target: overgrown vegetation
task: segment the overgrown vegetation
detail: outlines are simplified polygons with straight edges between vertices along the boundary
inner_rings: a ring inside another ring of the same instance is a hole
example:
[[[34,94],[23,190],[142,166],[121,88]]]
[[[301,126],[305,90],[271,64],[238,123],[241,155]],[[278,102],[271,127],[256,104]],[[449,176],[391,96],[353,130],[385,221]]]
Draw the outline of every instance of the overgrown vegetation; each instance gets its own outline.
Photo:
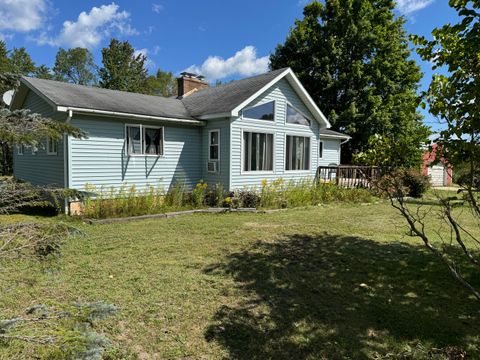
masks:
[[[371,192],[366,189],[344,189],[329,183],[323,183],[308,179],[297,181],[286,181],[280,178],[271,182],[264,180],[261,187],[246,188],[229,193],[226,192],[221,184],[210,186],[202,180],[191,189],[179,183],[175,184],[167,193],[161,187],[149,186],[143,189],[139,189],[134,185],[130,186],[124,185],[119,189],[111,188],[107,190],[86,184],[83,216],[90,218],[100,218],[123,217],[162,213],[174,211],[212,207],[251,208],[276,209],[315,205],[333,202],[371,202],[374,198]]]

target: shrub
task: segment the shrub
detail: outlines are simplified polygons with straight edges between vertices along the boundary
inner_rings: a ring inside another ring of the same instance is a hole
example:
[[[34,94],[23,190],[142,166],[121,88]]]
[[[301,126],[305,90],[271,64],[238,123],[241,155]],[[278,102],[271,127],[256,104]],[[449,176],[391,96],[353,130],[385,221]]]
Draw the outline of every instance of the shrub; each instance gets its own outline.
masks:
[[[213,207],[217,207],[230,206],[230,201],[227,205],[226,201],[226,197],[227,198],[225,190],[222,183],[218,183],[209,190],[207,194],[206,201],[207,205]]]
[[[408,169],[401,171],[402,181],[405,186],[408,190],[408,195],[415,198],[420,198],[431,186],[430,180],[428,176],[423,175],[416,170],[412,169]]]
[[[237,208],[255,208],[259,206],[260,202],[260,195],[255,192],[254,190],[250,190],[246,189],[247,190],[241,190],[234,192],[234,200],[232,203],[232,207]]]

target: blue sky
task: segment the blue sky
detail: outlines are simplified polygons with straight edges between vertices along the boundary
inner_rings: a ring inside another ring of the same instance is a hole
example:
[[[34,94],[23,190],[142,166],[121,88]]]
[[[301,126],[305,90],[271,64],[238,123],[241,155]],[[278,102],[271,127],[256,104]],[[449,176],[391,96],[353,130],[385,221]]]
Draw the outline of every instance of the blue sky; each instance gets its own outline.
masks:
[[[6,41],[9,48],[25,46],[37,65],[44,64],[52,67],[58,47],[68,48],[77,46],[88,47],[93,53],[97,63],[101,62],[100,49],[106,45],[111,37],[129,40],[137,51],[144,53],[149,59],[148,67],[152,73],[158,68],[176,73],[186,69],[203,73],[210,80],[240,78],[264,72],[268,67],[268,56],[274,49],[276,45],[284,40],[295,19],[301,17],[306,0],[248,0],[236,1],[216,0],[194,1],[142,0],[132,1],[122,0],[110,1],[10,0],[0,0],[0,37]],[[397,14],[407,16],[407,32],[429,36],[433,28],[456,20],[456,14],[448,5],[448,0],[398,0]],[[432,75],[429,63],[422,62],[415,56],[425,74],[422,84],[423,89],[427,86]],[[437,121],[428,116],[425,121],[436,128]]]

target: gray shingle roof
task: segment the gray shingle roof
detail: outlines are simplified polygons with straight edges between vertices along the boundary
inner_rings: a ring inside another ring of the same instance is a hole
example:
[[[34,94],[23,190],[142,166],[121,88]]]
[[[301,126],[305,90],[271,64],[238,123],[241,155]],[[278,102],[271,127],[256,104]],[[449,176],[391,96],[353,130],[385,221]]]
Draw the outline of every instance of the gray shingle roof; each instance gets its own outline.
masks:
[[[203,115],[217,114],[230,112],[273,80],[288,68],[284,68],[263,74],[231,82],[220,86],[203,89],[193,93],[182,99],[161,97],[73,84],[56,81],[24,77],[21,80],[41,93],[57,106],[73,107],[160,117],[183,119],[194,119]],[[350,137],[344,134],[327,129],[321,129],[321,135],[334,136],[345,138]]]
[[[133,93],[79,85],[49,80],[24,77],[21,80],[27,82],[55,104],[59,106],[74,107],[126,113],[132,113],[142,115],[163,117],[185,119],[193,119],[181,101],[177,99]]]
[[[334,136],[346,138],[350,138],[350,136],[339,132],[328,129],[321,129],[320,132],[320,136],[324,135],[327,136]]]
[[[211,114],[216,114],[228,112],[232,110],[258,91],[280,74],[286,70],[285,68],[263,74],[231,82],[220,86],[203,89],[193,93],[181,100],[184,104],[192,116],[199,116]]]

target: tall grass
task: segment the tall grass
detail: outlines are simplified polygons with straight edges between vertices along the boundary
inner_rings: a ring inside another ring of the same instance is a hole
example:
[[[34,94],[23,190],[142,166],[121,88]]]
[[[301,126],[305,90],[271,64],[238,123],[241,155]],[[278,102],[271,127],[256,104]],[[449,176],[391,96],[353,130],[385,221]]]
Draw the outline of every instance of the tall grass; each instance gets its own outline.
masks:
[[[224,206],[236,208],[241,207],[272,209],[279,208],[288,208],[334,202],[348,202],[355,203],[372,201],[374,198],[370,191],[363,189],[342,189],[332,184],[322,183],[309,179],[285,181],[281,178],[270,182],[263,180],[261,187],[253,188],[247,188],[227,194],[222,185],[218,184],[210,186],[201,179],[192,189],[181,183],[174,184],[167,193],[160,187],[148,186],[140,190],[134,185],[130,186],[124,185],[120,188],[97,188],[91,185],[86,185],[86,196],[84,202],[84,216],[91,218],[105,218],[134,216],[160,213],[198,208],[209,206],[220,207]]]

